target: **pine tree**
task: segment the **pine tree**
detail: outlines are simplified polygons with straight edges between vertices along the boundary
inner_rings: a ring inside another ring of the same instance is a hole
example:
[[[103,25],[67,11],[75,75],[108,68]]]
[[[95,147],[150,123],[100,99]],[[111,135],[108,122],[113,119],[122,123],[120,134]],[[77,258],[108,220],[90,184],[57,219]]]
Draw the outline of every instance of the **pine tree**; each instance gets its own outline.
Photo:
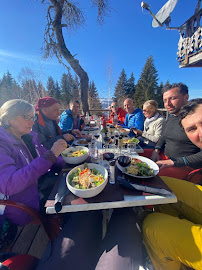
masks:
[[[55,87],[55,83],[52,77],[50,76],[48,77],[47,86],[47,95],[51,97],[54,97],[55,95],[56,88]]]
[[[131,77],[128,79],[127,84],[127,90],[126,94],[127,96],[128,97],[133,99],[134,98],[135,90],[135,79],[133,73],[131,73]]]
[[[77,75],[76,74],[73,82],[72,98],[72,99],[77,100],[81,103],[81,96],[80,85],[79,80]]]
[[[89,88],[89,93],[88,98],[89,108],[92,109],[102,109],[102,107],[99,97],[98,92],[95,85],[94,81],[92,81],[91,83],[90,81]]]
[[[42,83],[39,81],[37,87],[38,98],[41,98],[45,96],[45,89]]]
[[[65,73],[62,75],[60,87],[61,89],[60,94],[61,92],[61,101],[64,107],[67,107],[69,103],[72,98],[73,84],[73,80],[72,76],[70,72],[68,72],[68,74]]]
[[[120,76],[117,83],[115,87],[114,98],[116,101],[117,99],[118,105],[122,107],[123,106],[123,102],[126,96],[128,87],[127,82],[127,76],[124,69],[122,69]]]
[[[161,82],[159,87],[158,87],[156,96],[155,100],[157,101],[159,109],[160,108],[164,108],[163,97],[162,96],[162,92],[163,86],[164,88],[163,82]]]
[[[151,55],[147,60],[141,74],[140,78],[137,83],[134,98],[135,106],[141,108],[144,102],[150,99],[155,99],[157,94],[158,86],[158,74],[156,69],[154,65],[153,57]]]
[[[55,86],[55,91],[54,98],[58,100],[59,102],[60,98],[60,87],[58,81],[56,81]]]
[[[21,89],[19,85],[17,83],[13,78],[10,72],[8,70],[7,73],[3,75],[3,77],[0,83],[0,106],[7,101],[11,99],[21,98]]]

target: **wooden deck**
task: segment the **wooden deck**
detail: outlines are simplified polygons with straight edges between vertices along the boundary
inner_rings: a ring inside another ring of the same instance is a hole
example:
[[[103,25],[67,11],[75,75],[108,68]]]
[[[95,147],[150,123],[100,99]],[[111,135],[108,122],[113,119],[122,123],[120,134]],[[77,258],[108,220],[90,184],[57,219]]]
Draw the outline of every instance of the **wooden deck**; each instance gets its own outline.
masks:
[[[40,259],[42,256],[44,252],[49,241],[48,237],[45,231],[44,230],[43,226],[34,224],[29,224],[24,227],[20,227],[18,228],[18,232],[14,243],[11,247],[13,252],[15,252],[19,254],[29,254],[36,257]]]

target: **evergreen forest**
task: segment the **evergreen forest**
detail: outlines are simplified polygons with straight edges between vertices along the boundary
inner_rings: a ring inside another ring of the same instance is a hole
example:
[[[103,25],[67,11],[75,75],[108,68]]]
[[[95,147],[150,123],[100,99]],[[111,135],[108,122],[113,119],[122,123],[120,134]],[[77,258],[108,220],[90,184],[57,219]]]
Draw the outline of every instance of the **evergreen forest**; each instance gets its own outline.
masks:
[[[63,109],[67,108],[70,100],[75,99],[81,101],[81,93],[79,79],[77,75],[73,76],[69,71],[67,73],[63,73],[59,82],[55,80],[52,76],[48,77],[45,87],[41,82],[36,79],[32,70],[25,68],[21,72],[17,80],[13,78],[11,73],[7,71],[0,80],[0,106],[9,99],[24,99],[34,105],[36,104],[38,99],[45,96],[50,96],[55,98],[60,101]],[[128,79],[124,67],[122,70],[115,86],[114,90],[114,94],[112,98],[118,102],[119,106],[123,107],[123,101],[128,97],[133,98],[136,107],[142,108],[143,103],[147,100],[152,99],[156,100],[159,104],[159,108],[163,108],[163,103],[161,91],[164,86],[162,82],[159,84],[158,72],[155,67],[153,57],[151,56],[147,58],[147,59],[137,83],[135,81],[134,73],[132,73]],[[88,97],[89,109],[102,109],[99,94],[99,89],[97,89],[94,81],[90,81],[88,91]]]

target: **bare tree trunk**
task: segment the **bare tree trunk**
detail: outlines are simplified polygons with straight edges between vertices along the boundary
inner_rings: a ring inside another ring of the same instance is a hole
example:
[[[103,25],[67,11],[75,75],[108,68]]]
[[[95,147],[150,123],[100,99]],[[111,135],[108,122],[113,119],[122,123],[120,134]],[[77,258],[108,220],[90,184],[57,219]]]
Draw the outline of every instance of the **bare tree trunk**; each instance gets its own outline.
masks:
[[[65,43],[62,31],[62,20],[64,0],[58,1],[58,2],[54,0],[50,0],[52,3],[54,7],[55,11],[55,17],[53,21],[53,27],[55,31],[57,40],[58,49],[59,49],[61,54],[70,65],[80,79],[81,95],[82,108],[85,115],[89,110],[88,99],[88,93],[89,81],[88,74],[83,69],[80,65],[78,60],[74,58],[70,52],[67,48]]]

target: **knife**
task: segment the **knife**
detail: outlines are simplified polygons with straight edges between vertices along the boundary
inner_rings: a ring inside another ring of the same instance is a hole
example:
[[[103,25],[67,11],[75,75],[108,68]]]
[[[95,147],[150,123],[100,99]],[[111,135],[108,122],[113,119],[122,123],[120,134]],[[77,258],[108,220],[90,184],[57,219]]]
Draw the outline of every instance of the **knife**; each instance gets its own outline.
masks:
[[[172,195],[172,193],[162,188],[156,188],[148,186],[137,184],[133,184],[129,182],[123,178],[119,176],[118,175],[117,180],[118,182],[127,188],[148,193],[152,193],[152,194],[168,196]]]
[[[63,175],[60,181],[59,188],[58,186],[58,191],[55,196],[55,201],[54,205],[56,213],[60,212],[62,208],[62,206],[65,196],[69,194],[70,191],[69,190],[67,187],[66,182],[66,175],[67,174]]]

